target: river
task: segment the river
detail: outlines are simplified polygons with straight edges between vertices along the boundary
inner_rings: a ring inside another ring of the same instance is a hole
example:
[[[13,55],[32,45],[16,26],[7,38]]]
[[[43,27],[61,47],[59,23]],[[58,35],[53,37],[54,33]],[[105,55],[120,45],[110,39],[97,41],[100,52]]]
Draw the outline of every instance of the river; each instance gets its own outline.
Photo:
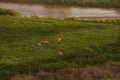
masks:
[[[3,8],[12,9],[17,11],[21,13],[23,15],[21,16],[26,16],[37,15],[41,17],[55,17],[59,18],[74,17],[72,16],[77,17],[115,17],[120,16],[120,9],[104,8],[92,8],[86,7],[88,8],[82,7],[73,7],[63,6],[47,5],[43,5],[39,4],[41,5],[31,4],[26,4],[10,3],[4,3],[0,2],[0,7]]]

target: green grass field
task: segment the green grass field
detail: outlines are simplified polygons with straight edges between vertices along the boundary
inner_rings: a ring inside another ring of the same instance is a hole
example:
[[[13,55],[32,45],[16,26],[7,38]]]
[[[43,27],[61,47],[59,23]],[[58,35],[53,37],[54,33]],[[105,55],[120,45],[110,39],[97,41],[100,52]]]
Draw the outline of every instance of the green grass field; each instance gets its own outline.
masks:
[[[17,73],[26,73],[30,72],[32,73],[36,73],[39,69],[45,71],[49,71],[51,72],[66,68],[76,68],[85,67],[96,66],[100,67],[108,64],[114,62],[120,62],[120,20],[117,20],[117,21],[113,23],[109,21],[107,22],[98,22],[92,21],[94,22],[87,21],[73,20],[65,19],[63,20],[59,19],[55,19],[47,18],[49,19],[41,18],[30,18],[10,17],[0,16],[0,78],[2,79],[6,79],[11,76],[15,75]],[[36,43],[40,40],[45,40],[49,38],[53,39],[49,45],[47,45],[37,46]],[[57,37],[59,34],[63,34],[63,39],[61,43],[56,43],[55,41]],[[57,50],[60,46],[63,51],[63,55],[60,55],[62,56],[57,55]]]

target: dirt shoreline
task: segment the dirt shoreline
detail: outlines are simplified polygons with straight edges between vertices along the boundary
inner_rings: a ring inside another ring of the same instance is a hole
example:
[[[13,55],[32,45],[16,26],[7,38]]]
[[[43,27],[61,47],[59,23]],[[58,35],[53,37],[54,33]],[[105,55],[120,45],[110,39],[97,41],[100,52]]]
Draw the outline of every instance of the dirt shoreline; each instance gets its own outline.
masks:
[[[105,17],[79,17],[80,20],[120,20],[120,16],[113,17],[111,16],[107,16]]]

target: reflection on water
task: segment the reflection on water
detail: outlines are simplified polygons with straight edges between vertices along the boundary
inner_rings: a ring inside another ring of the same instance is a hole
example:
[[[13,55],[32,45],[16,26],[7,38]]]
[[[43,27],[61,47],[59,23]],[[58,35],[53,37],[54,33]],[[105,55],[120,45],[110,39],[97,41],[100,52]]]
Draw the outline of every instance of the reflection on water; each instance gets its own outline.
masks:
[[[85,8],[81,7],[83,8],[79,7],[67,7],[63,6],[65,7],[61,6],[63,7],[59,6],[57,6],[53,5],[55,6],[45,5],[39,5],[29,4],[25,4],[9,3],[0,3],[0,7],[2,8],[13,9],[19,12],[24,16],[37,15],[38,15],[42,17],[74,17],[72,16],[79,17],[105,17],[109,16],[113,17],[120,16],[119,10],[120,12],[120,10],[111,9],[97,8]]]

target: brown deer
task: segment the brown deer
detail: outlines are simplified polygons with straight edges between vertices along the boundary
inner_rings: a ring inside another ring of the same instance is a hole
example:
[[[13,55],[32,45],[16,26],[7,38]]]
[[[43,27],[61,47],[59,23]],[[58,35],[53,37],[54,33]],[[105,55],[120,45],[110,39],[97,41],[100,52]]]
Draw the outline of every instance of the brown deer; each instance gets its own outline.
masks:
[[[63,52],[61,48],[58,48],[57,53],[59,55],[63,55]]]
[[[48,40],[39,41],[37,44],[39,46],[43,45],[44,44],[49,45],[51,41],[51,38],[48,38]]]
[[[59,34],[58,38],[56,40],[57,43],[60,43],[61,42],[63,38],[62,39],[62,34]]]

